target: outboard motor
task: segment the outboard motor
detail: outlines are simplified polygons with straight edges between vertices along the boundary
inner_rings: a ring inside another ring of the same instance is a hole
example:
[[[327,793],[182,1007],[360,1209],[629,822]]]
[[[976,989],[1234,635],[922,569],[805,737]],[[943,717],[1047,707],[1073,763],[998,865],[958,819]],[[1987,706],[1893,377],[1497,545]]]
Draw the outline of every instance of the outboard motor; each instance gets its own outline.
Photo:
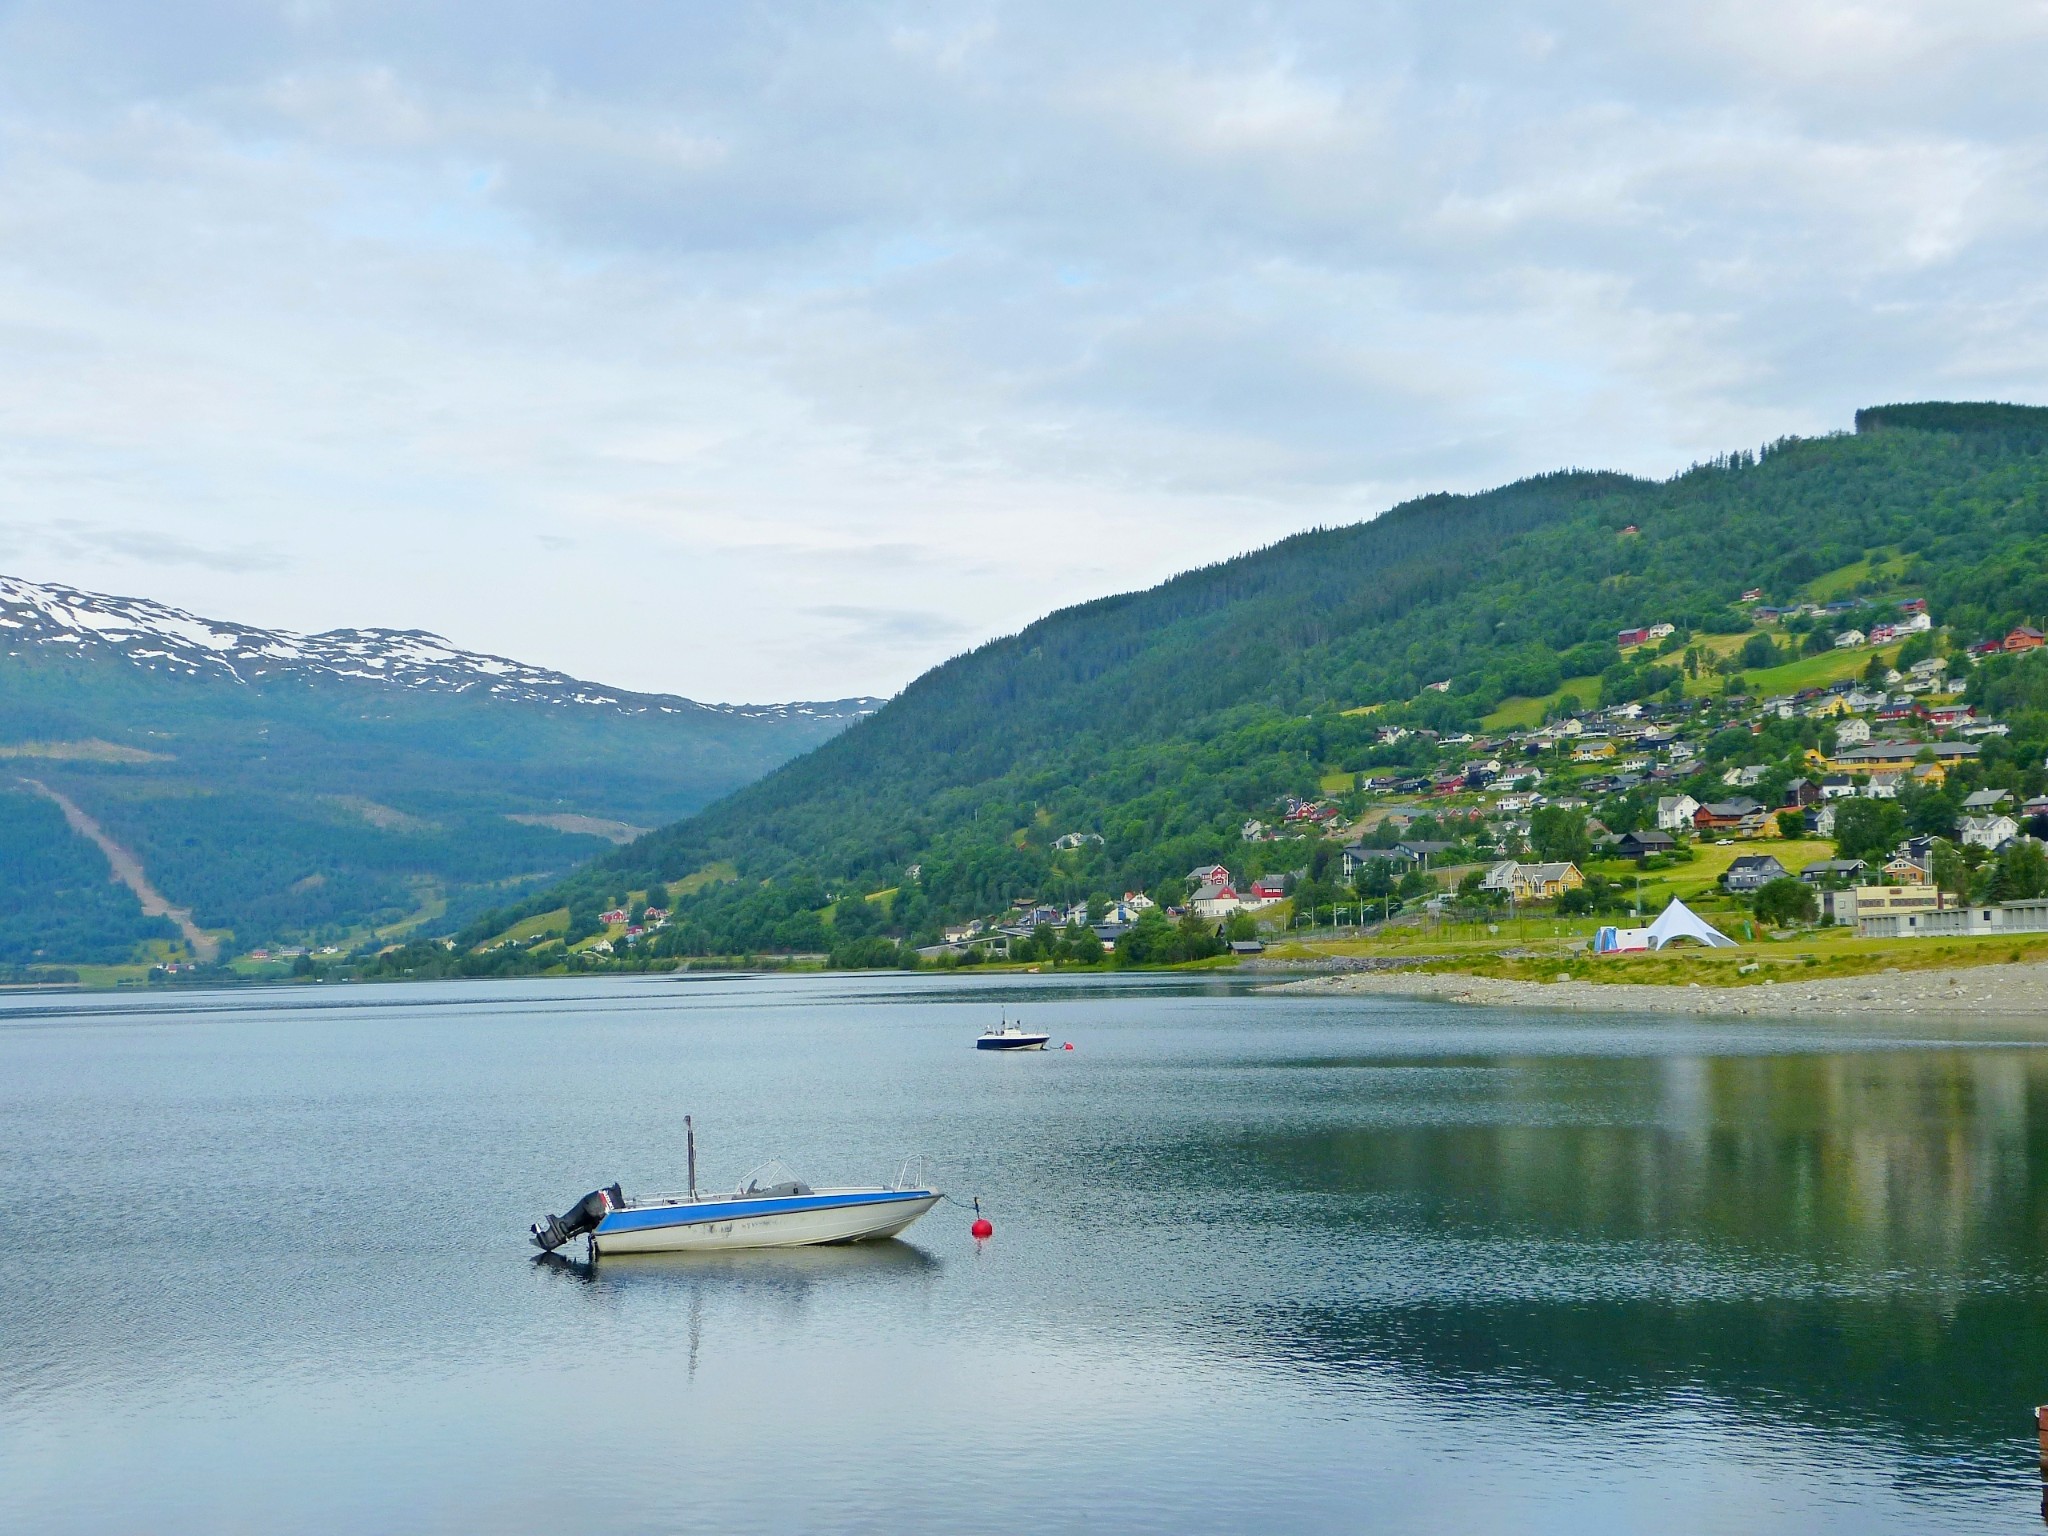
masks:
[[[624,1206],[622,1187],[618,1183],[590,1193],[561,1215],[550,1216],[545,1223],[535,1223],[530,1228],[531,1241],[543,1251],[552,1252],[577,1237],[592,1232],[607,1214]]]

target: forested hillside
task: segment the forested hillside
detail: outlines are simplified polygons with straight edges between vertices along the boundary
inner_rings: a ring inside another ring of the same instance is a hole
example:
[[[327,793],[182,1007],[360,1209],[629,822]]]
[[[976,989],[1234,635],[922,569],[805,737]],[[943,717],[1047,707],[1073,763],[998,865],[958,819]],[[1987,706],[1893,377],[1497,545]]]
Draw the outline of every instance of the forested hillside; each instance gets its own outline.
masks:
[[[1068,831],[1102,836],[1086,855],[1094,884],[1143,890],[1231,847],[1237,821],[1285,792],[1313,793],[1322,769],[1370,765],[1377,726],[1395,720],[1470,727],[1511,696],[1543,696],[1571,676],[1591,677],[1608,702],[1669,684],[1676,669],[1617,653],[1616,630],[1660,619],[1702,635],[1745,631],[1744,591],[1778,598],[1885,551],[1958,634],[1988,633],[2048,611],[2048,409],[1928,404],[1862,411],[1853,434],[1781,442],[1654,482],[1600,473],[1554,473],[1480,495],[1425,497],[1357,526],[1315,531],[1141,591],[1067,609],[932,670],[872,718],[704,812],[619,850],[549,901],[596,902],[642,884],[726,866],[739,881],[694,897],[677,926],[704,924],[706,944],[762,941],[821,892],[903,888],[895,907],[911,927],[933,914],[973,912],[1059,882],[1049,843]]]

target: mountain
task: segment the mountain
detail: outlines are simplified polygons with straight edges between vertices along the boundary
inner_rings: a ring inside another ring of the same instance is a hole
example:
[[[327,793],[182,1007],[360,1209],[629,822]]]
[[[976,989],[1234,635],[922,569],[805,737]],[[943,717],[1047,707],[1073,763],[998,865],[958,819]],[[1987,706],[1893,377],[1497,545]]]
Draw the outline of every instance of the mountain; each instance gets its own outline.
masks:
[[[444,923],[547,882],[648,827],[688,814],[831,736],[878,706],[878,699],[726,706],[611,688],[505,658],[468,651],[425,631],[344,630],[308,636],[203,618],[159,603],[0,577],[0,964],[120,959],[137,941],[172,938],[180,911],[200,930],[226,930],[234,947],[279,940],[352,942],[375,930],[429,917]],[[108,883],[108,860],[93,832],[137,861],[173,926]]]
[[[931,670],[872,717],[703,812],[615,851],[565,885],[491,916],[493,922],[552,905],[588,910],[655,882],[733,871],[744,879],[691,895],[660,942],[678,954],[816,946],[826,894],[888,892],[889,926],[909,934],[947,917],[986,913],[1023,894],[1072,899],[1133,889],[1175,889],[1190,866],[1244,853],[1236,828],[1287,794],[1314,794],[1328,773],[1430,761],[1423,744],[1381,745],[1378,727],[1398,723],[1452,730],[1525,709],[1532,721],[1573,687],[1587,704],[1700,691],[1707,683],[1679,666],[1686,647],[1714,664],[1754,626],[1744,597],[1925,595],[1958,643],[2048,614],[2048,409],[1932,403],[1863,410],[1853,431],[1731,454],[1660,481],[1589,471],[1547,474],[1482,494],[1425,496],[1358,525],[1317,530],[1139,591],[1069,608]],[[1675,626],[1670,655],[1617,651],[1617,631],[1660,622]],[[1050,846],[1066,832],[1102,838],[1068,853]]]

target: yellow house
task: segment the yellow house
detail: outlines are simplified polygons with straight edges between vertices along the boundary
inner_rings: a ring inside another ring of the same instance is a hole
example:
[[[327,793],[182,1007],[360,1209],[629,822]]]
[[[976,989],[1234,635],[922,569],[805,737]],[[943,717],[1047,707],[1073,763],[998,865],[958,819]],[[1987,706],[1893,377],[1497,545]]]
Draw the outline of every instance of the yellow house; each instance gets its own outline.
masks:
[[[1554,900],[1566,891],[1581,888],[1584,884],[1583,876],[1573,862],[1517,865],[1514,874],[1514,893],[1518,901],[1537,901]]]

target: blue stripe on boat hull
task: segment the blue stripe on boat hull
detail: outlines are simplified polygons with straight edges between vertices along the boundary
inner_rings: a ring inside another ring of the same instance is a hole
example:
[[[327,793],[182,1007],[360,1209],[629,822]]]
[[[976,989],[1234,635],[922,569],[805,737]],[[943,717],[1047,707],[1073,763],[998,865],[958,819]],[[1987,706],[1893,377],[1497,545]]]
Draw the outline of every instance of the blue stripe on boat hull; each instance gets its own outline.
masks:
[[[846,1208],[931,1199],[933,1191],[879,1191],[859,1194],[775,1197],[766,1199],[713,1201],[609,1212],[596,1227],[598,1235],[726,1221],[749,1217]]]

